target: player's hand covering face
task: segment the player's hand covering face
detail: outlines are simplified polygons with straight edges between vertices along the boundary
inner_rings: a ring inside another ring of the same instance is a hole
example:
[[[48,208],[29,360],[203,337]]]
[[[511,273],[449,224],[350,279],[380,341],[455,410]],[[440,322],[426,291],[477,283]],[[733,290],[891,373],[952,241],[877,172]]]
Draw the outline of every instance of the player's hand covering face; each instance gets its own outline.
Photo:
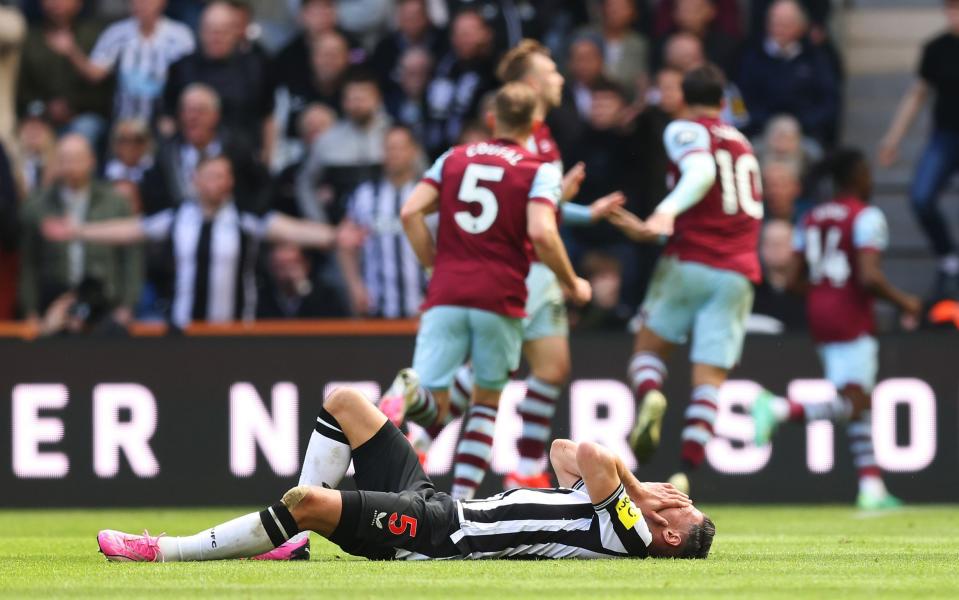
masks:
[[[658,525],[665,526],[669,524],[668,519],[658,513],[667,509],[683,509],[693,505],[688,496],[677,489],[670,483],[639,483],[638,486],[631,486],[626,490],[632,500],[640,509],[647,520]]]

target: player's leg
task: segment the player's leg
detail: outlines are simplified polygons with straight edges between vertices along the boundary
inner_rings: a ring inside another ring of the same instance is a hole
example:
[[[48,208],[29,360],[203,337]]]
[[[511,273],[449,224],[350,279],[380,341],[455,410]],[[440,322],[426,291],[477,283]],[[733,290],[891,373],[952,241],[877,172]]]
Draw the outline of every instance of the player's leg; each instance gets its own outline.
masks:
[[[689,270],[696,280],[710,289],[708,300],[698,309],[693,327],[693,336],[690,359],[693,364],[691,401],[686,410],[681,449],[682,470],[671,478],[670,482],[688,493],[689,488],[688,475],[700,467],[705,458],[705,447],[712,438],[717,414],[719,389],[726,380],[729,370],[741,359],[747,319],[752,307],[754,293],[752,285],[745,277],[735,272],[717,269],[702,265],[690,265]]]
[[[570,353],[568,337],[563,334],[525,340],[522,351],[530,367],[530,374],[526,381],[526,393],[516,408],[522,420],[521,435],[517,442],[519,461],[516,471],[507,475],[504,481],[504,487],[551,487],[551,482],[544,470],[546,450],[551,433],[556,404],[569,377],[570,369]],[[566,307],[560,306],[564,316]],[[526,335],[531,331],[527,328]]]
[[[629,439],[630,445],[640,464],[648,464],[659,445],[662,423],[665,413],[667,402],[661,390],[667,374],[665,363],[675,346],[685,341],[701,296],[699,289],[693,289],[684,274],[684,265],[672,257],[662,257],[658,262],[644,302],[636,319],[639,326],[634,342],[633,354],[629,362],[628,375],[637,403],[637,415]],[[683,294],[682,302],[677,294]]]
[[[522,487],[551,487],[552,483],[548,474],[544,471],[546,448],[551,432],[556,403],[569,377],[570,359],[568,336],[568,318],[563,294],[554,274],[542,264],[533,264],[526,281],[528,293],[526,309],[527,316],[523,321],[523,344],[522,353],[530,367],[530,374],[526,381],[526,392],[516,409],[522,421],[521,435],[517,442],[519,461],[516,469],[504,477],[503,489]]]
[[[432,307],[422,316],[416,342],[412,369],[402,369],[381,402],[381,407],[395,424],[399,424],[404,418],[418,424],[434,436],[451,420],[449,391],[455,372],[465,361],[469,352],[470,335],[466,308],[450,306]]]
[[[878,343],[872,336],[863,336],[855,340],[832,345],[831,351],[822,354],[827,377],[836,387],[847,406],[847,435],[858,477],[858,488],[857,505],[861,508],[871,510],[894,508],[901,506],[901,501],[888,492],[882,478],[882,474],[874,455],[872,435],[871,395],[878,372]]]
[[[177,537],[128,534],[112,530],[100,531],[97,538],[101,552],[111,561],[156,562],[204,561],[254,557],[282,544],[303,530],[312,529],[327,537],[333,534],[339,521],[342,508],[340,491],[308,486],[299,486],[288,491],[279,502],[261,511],[247,514],[189,536]]]
[[[452,494],[457,499],[471,499],[484,478],[491,460],[496,414],[502,390],[508,381],[510,373],[518,367],[522,343],[522,328],[520,320],[506,317],[487,311],[473,309],[470,313],[472,337],[471,353],[475,379],[472,404],[464,424],[463,434],[457,449],[454,463],[454,483]]]

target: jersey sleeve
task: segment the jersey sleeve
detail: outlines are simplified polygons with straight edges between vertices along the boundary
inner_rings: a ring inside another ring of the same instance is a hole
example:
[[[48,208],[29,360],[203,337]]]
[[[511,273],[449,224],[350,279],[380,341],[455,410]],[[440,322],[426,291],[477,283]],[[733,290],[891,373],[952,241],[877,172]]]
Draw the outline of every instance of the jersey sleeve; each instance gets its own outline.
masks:
[[[98,38],[90,54],[90,61],[95,65],[101,68],[108,69],[112,69],[117,62],[122,45],[122,28],[125,22],[122,21],[107,28]]]
[[[603,546],[615,552],[622,552],[634,557],[644,558],[648,557],[648,547],[652,541],[652,535],[641,513],[640,509],[633,504],[624,487],[622,482],[615,491],[601,503],[594,504],[594,508],[600,519],[600,530]]]
[[[154,242],[163,240],[169,237],[172,227],[174,219],[174,209],[167,209],[142,218],[141,224],[145,237]]]
[[[855,248],[862,250],[884,251],[888,246],[888,228],[886,220],[881,210],[876,207],[871,206],[864,209],[857,215],[853,224],[853,244]]]
[[[534,177],[528,197],[531,202],[542,202],[558,208],[562,195],[562,174],[558,168],[552,163],[543,163],[538,168]]]
[[[260,240],[265,239],[270,224],[276,213],[272,210],[261,216],[247,212],[240,212],[240,228],[246,233]]]
[[[438,158],[424,174],[421,181],[425,183],[430,184],[438,188],[442,182],[442,173],[445,162],[453,150],[448,150]]]
[[[671,162],[678,164],[687,155],[697,152],[710,152],[711,144],[709,132],[703,125],[690,121],[678,120],[671,123],[664,132],[664,145]]]

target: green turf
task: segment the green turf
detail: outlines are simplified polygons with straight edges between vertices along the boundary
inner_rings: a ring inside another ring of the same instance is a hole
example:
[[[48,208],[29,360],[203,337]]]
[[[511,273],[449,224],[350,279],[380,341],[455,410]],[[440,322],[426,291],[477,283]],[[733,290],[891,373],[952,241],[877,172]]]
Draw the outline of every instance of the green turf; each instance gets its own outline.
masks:
[[[101,528],[181,534],[195,532],[239,514],[237,509],[57,511],[0,511],[0,597],[35,598],[66,596],[139,598],[144,597],[299,597],[457,598],[576,597],[763,598],[806,597],[839,598],[959,598],[959,507],[910,507],[894,513],[865,515],[844,507],[722,507],[707,508],[719,528],[711,557],[705,561],[595,561],[371,563],[346,556],[321,539],[314,538],[313,560],[308,563],[259,563],[247,561],[177,564],[110,564],[96,551],[95,532]]]

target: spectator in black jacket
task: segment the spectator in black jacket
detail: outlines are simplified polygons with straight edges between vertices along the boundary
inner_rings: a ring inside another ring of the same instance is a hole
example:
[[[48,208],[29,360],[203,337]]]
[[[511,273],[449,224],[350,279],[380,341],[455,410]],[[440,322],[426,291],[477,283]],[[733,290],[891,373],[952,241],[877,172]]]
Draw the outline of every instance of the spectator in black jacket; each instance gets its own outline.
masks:
[[[220,155],[227,156],[234,167],[236,183],[235,201],[241,210],[256,212],[262,210],[267,203],[268,175],[265,169],[256,159],[255,151],[243,136],[235,136],[231,130],[221,126],[221,107],[218,95],[211,87],[201,83],[194,83],[184,89],[179,102],[178,119],[178,134],[162,143],[158,149],[153,166],[144,174],[140,189],[145,213],[150,214],[195,200],[194,177],[196,167],[203,158]]]
[[[836,139],[840,111],[840,94],[838,76],[826,53],[811,44],[807,37],[808,20],[801,6],[794,0],[777,0],[769,10],[767,35],[761,45],[755,46],[745,54],[741,65],[739,84],[751,117],[746,131],[750,136],[761,132],[770,118],[779,113],[791,114],[801,122],[804,134],[829,147]]]
[[[167,117],[172,116],[183,90],[192,83],[205,83],[216,91],[221,101],[224,126],[246,138],[248,142],[258,147],[266,143],[265,155],[269,154],[272,121],[273,93],[268,75],[268,66],[261,53],[240,47],[244,44],[243,33],[237,25],[237,13],[227,2],[217,1],[208,5],[203,14],[199,36],[200,46],[197,51],[179,60],[171,66],[164,91],[164,106]]]
[[[442,32],[430,23],[425,0],[397,0],[395,11],[395,30],[382,38],[377,45],[373,53],[370,65],[381,79],[381,84],[386,91],[402,85],[400,78],[400,59],[410,50],[414,48],[422,49],[430,56],[439,57],[444,55],[448,47],[447,41]]]
[[[400,58],[398,69],[397,85],[388,87],[384,100],[387,111],[395,123],[401,124],[410,128],[418,139],[423,139],[426,127],[427,109],[426,93],[433,67],[432,57],[426,49],[419,47],[411,47]]]

